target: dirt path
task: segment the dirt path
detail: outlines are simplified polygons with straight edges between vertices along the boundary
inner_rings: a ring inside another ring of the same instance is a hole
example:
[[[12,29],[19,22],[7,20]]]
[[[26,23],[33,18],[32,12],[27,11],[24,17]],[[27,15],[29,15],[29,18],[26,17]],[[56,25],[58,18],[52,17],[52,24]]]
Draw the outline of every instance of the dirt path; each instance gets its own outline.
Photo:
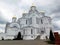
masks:
[[[38,40],[26,40],[28,41],[22,40],[18,41],[17,39],[17,41],[15,40],[13,41],[0,41],[0,45],[54,45],[52,44],[48,44],[44,41]]]

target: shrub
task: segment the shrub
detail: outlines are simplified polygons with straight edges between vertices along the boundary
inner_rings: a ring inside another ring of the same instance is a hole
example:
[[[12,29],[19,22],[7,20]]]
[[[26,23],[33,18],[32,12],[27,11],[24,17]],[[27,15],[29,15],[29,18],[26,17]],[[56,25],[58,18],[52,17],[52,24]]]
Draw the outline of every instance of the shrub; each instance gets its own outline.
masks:
[[[52,43],[54,43],[55,42],[55,38],[53,34],[52,30],[50,30],[50,34],[49,38]]]
[[[18,37],[12,40],[22,40],[24,38],[21,38],[21,33],[19,32],[17,36]]]

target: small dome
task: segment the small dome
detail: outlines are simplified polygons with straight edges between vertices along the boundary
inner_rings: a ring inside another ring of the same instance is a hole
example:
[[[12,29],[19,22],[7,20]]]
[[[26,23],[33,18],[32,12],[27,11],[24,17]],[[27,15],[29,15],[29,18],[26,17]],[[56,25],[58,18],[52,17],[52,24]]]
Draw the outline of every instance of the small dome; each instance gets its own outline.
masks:
[[[31,10],[35,11],[36,9],[36,7],[34,3],[32,3]]]
[[[32,2],[32,6],[35,6],[34,2],[33,4]]]
[[[23,12],[24,13],[26,13],[25,9]]]
[[[13,18],[16,18],[16,16],[13,16]]]
[[[45,11],[40,11],[41,13],[45,13]]]

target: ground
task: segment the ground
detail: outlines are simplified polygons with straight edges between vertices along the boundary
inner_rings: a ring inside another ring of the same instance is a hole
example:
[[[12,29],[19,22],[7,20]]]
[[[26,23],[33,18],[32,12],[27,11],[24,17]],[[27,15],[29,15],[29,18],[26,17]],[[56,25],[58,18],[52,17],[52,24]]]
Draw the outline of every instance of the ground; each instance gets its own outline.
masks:
[[[41,40],[6,40],[8,41],[4,40],[6,41],[0,41],[0,45],[55,45],[53,44],[49,44],[45,41]]]

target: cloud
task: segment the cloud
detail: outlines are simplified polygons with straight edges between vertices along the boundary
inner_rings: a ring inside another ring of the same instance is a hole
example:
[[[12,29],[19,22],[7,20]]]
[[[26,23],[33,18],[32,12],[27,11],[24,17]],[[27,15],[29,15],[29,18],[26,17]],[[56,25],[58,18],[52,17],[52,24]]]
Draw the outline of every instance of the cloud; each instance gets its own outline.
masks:
[[[52,19],[52,21],[54,28],[59,29],[60,29],[60,23],[59,25],[60,21],[60,1],[58,0],[0,0],[0,24],[2,25],[7,23],[5,22],[11,22],[13,16],[16,16],[18,18],[22,17],[22,15],[24,12],[24,11],[28,12],[33,2],[36,6],[38,8],[36,9],[40,11],[41,10],[45,10],[46,11],[46,15],[51,17]],[[0,26],[1,27],[2,27],[4,26]],[[0,28],[1,29],[3,28]]]
[[[12,16],[14,15],[10,6],[7,4],[3,2],[0,2],[0,13],[3,15],[0,15],[1,17],[7,21],[10,21]]]

